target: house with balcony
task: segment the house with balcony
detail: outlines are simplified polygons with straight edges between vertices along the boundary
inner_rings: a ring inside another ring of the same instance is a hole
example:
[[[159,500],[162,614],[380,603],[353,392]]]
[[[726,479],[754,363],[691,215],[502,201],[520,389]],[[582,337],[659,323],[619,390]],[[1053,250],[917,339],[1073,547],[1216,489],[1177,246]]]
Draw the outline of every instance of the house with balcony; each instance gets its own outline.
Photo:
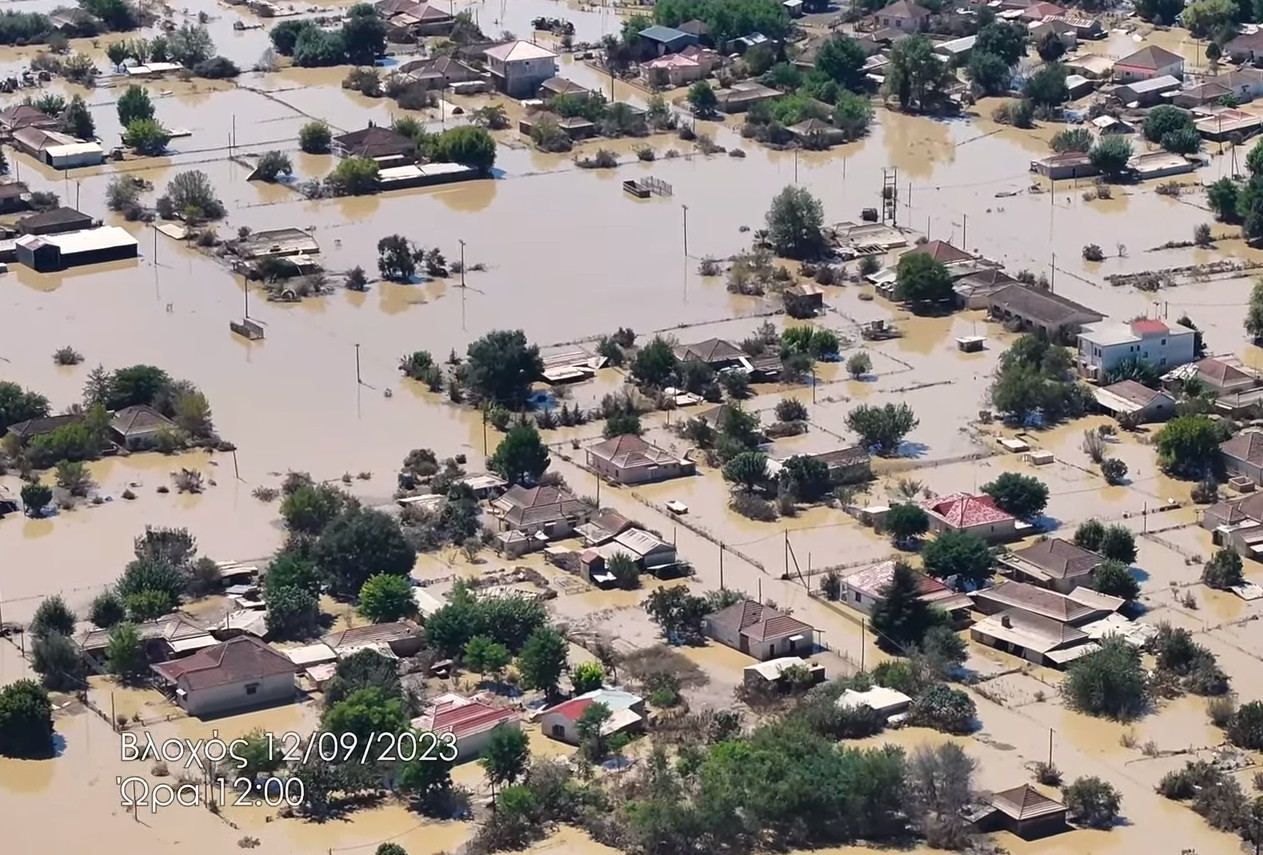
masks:
[[[557,54],[528,41],[516,40],[493,46],[485,51],[486,62],[494,85],[497,89],[514,98],[533,98],[543,83],[557,75]]]

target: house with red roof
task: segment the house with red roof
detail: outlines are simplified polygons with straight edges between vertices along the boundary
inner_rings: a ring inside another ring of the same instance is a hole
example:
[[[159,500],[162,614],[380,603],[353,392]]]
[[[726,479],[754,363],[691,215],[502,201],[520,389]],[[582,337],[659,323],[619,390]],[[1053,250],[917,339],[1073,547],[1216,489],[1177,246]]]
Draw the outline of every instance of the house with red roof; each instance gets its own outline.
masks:
[[[723,644],[763,661],[781,656],[810,655],[815,649],[815,628],[799,619],[752,600],[744,600],[708,616],[704,622],[704,630],[708,636]]]
[[[497,707],[482,700],[453,693],[448,693],[433,699],[411,723],[415,730],[432,732],[438,735],[452,733],[456,738],[457,755],[456,762],[462,762],[480,756],[494,730],[501,727],[507,727],[516,730],[520,728],[520,714],[512,708]]]
[[[578,723],[589,708],[596,704],[601,704],[610,710],[610,716],[601,727],[601,732],[604,736],[623,731],[634,730],[643,726],[645,713],[645,703],[642,697],[620,689],[603,687],[577,696],[545,710],[540,715],[541,732],[547,736],[571,744],[579,745]]]
[[[1184,60],[1181,56],[1156,45],[1149,45],[1117,61],[1114,66],[1113,73],[1115,81],[1126,83],[1170,76],[1182,81],[1184,73]]]
[[[1084,325],[1078,336],[1079,353],[1077,361],[1080,373],[1092,380],[1107,381],[1110,373],[1126,360],[1135,359],[1152,365],[1162,373],[1194,361],[1196,331],[1182,325],[1154,318],[1140,318],[1126,323],[1104,322]]]
[[[885,591],[893,581],[897,561],[892,559],[870,566],[844,577],[843,581],[844,599],[847,605],[865,614],[871,614],[876,605],[884,599]],[[914,571],[918,584],[918,598],[921,602],[944,611],[958,619],[965,617],[972,604],[968,596],[954,591],[939,580]]]
[[[961,492],[926,500],[921,505],[929,517],[931,531],[938,532],[949,530],[967,531],[989,541],[1009,540],[1017,536],[1019,522],[1015,517],[996,506],[994,499],[986,494],[976,495]]]
[[[297,694],[295,680],[297,666],[288,658],[253,636],[242,635],[223,643],[202,649],[188,657],[157,663],[150,666],[160,682],[170,689],[176,702],[190,714],[199,717],[225,715],[267,705],[292,702]]]

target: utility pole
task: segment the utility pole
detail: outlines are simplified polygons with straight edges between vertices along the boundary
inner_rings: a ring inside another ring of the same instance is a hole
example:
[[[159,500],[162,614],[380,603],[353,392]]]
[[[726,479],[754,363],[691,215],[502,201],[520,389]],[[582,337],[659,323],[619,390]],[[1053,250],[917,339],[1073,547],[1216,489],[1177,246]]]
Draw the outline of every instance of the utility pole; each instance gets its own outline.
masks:
[[[465,247],[465,240],[459,240],[460,250],[461,275],[460,286],[462,289],[466,287],[465,276],[465,257],[464,253]]]
[[[244,311],[244,318],[248,320],[249,318],[249,276],[243,276]]]
[[[354,344],[355,350],[356,373],[357,379],[357,385],[362,383],[360,361],[360,343]]]
[[[484,447],[484,456],[489,455],[489,450],[487,434],[487,407],[485,403],[481,409],[482,415],[482,431]]]
[[[1055,252],[1051,253],[1050,272],[1050,278],[1049,291],[1055,293],[1055,274],[1056,270],[1055,261]]]
[[[719,545],[719,565],[720,587],[721,591],[725,588],[724,584],[723,563],[724,548],[722,542]]]
[[[861,671],[864,671],[865,667],[865,619],[861,617],[861,647],[860,651],[861,655]]]
[[[1053,766],[1053,749],[1054,731],[1050,726],[1049,731],[1049,740],[1048,759],[1047,763],[1050,768]]]
[[[798,178],[798,150],[796,147],[794,150],[794,183],[797,184],[799,179]]]
[[[688,208],[687,204],[682,204],[683,216],[683,250],[686,257],[688,256],[687,227],[688,226],[687,217]]]

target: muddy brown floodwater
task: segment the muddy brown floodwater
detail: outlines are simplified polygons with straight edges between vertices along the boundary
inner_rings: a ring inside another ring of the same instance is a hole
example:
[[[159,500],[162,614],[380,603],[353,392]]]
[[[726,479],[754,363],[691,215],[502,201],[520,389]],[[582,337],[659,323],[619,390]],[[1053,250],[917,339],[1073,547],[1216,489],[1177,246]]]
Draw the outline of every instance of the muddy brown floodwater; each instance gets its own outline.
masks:
[[[696,274],[702,256],[728,257],[746,247],[775,192],[796,181],[821,198],[828,221],[858,220],[862,208],[878,206],[883,169],[897,170],[899,224],[1049,277],[1056,291],[1116,317],[1192,314],[1215,352],[1242,352],[1240,320],[1251,282],[1245,278],[1183,286],[1150,295],[1106,285],[1105,275],[1207,261],[1206,251],[1148,249],[1191,238],[1194,226],[1210,219],[1200,191],[1166,200],[1148,183],[1118,189],[1113,200],[1087,202],[1073,181],[1031,191],[1030,160],[1044,152],[1055,125],[1025,133],[990,123],[991,102],[979,104],[976,116],[937,122],[879,109],[869,137],[827,153],[770,152],[740,139],[737,122],[698,124],[722,146],[744,148],[747,157],[701,156],[672,135],[602,144],[618,153],[624,165],[600,173],[578,169],[570,157],[536,153],[513,131],[500,132],[496,179],[354,199],[306,201],[285,187],[246,183],[248,168],[228,158],[278,147],[291,155],[299,178],[323,177],[335,160],[296,152],[296,131],[315,116],[344,131],[389,121],[398,108],[339,88],[345,69],[291,69],[225,83],[158,81],[148,84],[163,123],[191,131],[162,159],[132,160],[64,175],[10,153],[21,179],[137,235],[141,259],[46,275],[15,265],[0,280],[0,377],[46,393],[58,410],[77,402],[90,367],[152,363],[199,385],[210,398],[218,431],[239,446],[236,454],[135,455],[91,464],[106,502],[32,521],[14,515],[0,522],[0,602],[5,620],[26,620],[42,596],[61,591],[79,608],[117,576],[144,524],[187,526],[204,552],[220,559],[261,559],[280,542],[275,508],[250,496],[291,468],[325,479],[371,471],[351,488],[370,502],[388,502],[399,460],[415,446],[470,456],[473,470],[485,452],[481,420],[398,375],[399,356],[422,348],[441,358],[493,328],[521,328],[538,344],[590,339],[626,325],[642,334],[683,325],[709,325],[705,335],[746,336],[770,303],[726,293],[722,280]],[[119,853],[173,848],[199,855],[229,851],[245,833],[260,837],[262,853],[366,852],[393,838],[415,855],[457,849],[469,826],[424,822],[395,806],[364,812],[349,822],[312,825],[242,814],[235,830],[203,810],[173,809],[140,823],[120,810],[114,777],[130,770],[118,758],[117,736],[96,716],[71,708],[58,715],[64,750],[49,763],[0,762],[0,821],[18,851],[61,848]],[[106,211],[105,186],[121,170],[155,183],[155,196],[176,173],[192,167],[207,173],[229,211],[219,233],[284,226],[312,229],[333,275],[357,265],[374,271],[377,240],[396,231],[427,247],[487,269],[414,285],[373,283],[366,293],[336,292],[296,304],[269,303],[252,291],[249,313],[267,327],[264,341],[246,343],[227,328],[244,310],[243,283],[212,259]],[[906,337],[871,347],[876,377],[860,383],[825,366],[812,421],[831,432],[785,442],[785,448],[818,450],[842,433],[851,401],[909,400],[924,421],[912,437],[928,460],[949,462],[927,479],[943,492],[1016,462],[950,463],[980,447],[966,430],[1005,337],[993,328],[987,353],[962,357],[951,340],[985,326],[972,312],[945,319],[913,318],[851,285],[830,291],[831,312],[818,322],[855,337],[855,322],[893,318]],[[1128,826],[1109,833],[1077,832],[1033,845],[1004,836],[1001,844],[1018,855],[1074,853],[1227,852],[1234,844],[1185,810],[1160,801],[1117,744],[1117,733],[1048,703],[982,709],[986,740],[969,742],[984,762],[985,785],[996,789],[1027,779],[1021,764],[1042,755],[1048,726],[1063,734],[1058,763],[1070,774],[1102,774],[1124,789]],[[785,530],[815,567],[885,557],[890,545],[838,512],[815,508],[785,525],[754,524],[727,511],[720,476],[712,472],[689,483],[615,492],[609,501],[627,514],[648,514],[643,502],[686,497],[700,526],[721,535],[766,569],[729,557],[729,583],[761,590],[826,626],[834,649],[855,659],[866,642],[858,628],[779,579]],[[1083,471],[1061,467],[1051,479],[1058,514],[1129,512],[1188,488],[1154,474],[1150,448],[1123,443],[1138,483],[1081,502]],[[453,4],[474,12],[485,32],[528,36],[532,17],[563,17],[576,22],[576,40],[593,42],[622,24],[613,10],[536,0]],[[219,51],[248,68],[268,45],[266,30],[232,31],[234,20],[256,21],[242,9],[194,0],[177,17],[205,12]],[[52,83],[52,91],[85,93],[103,140],[117,140],[117,79],[87,91]],[[680,526],[678,545],[707,585],[717,583],[714,545]],[[156,492],[179,467],[198,469],[212,485],[198,497]],[[1198,740],[1210,738],[1192,706],[1184,703],[1153,722]],[[673,196],[633,202],[620,189],[621,180],[645,175],[671,183]],[[537,851],[609,855],[606,849],[567,829]],[[567,606],[577,616],[603,608],[635,609],[635,598],[583,594]],[[737,671],[739,654],[710,647],[688,654],[704,667]],[[30,673],[10,645],[0,642],[0,684]],[[561,72],[584,85],[608,87],[608,78],[567,56]],[[1059,455],[1075,456],[1080,425],[1044,435]],[[31,60],[30,49],[0,49],[0,70],[8,74]],[[1230,169],[1231,155],[1216,154],[1194,178],[1207,183]],[[87,357],[75,368],[54,367],[50,353],[67,344]],[[768,410],[782,392],[811,399],[802,387],[764,390],[754,404]],[[596,397],[622,382],[612,370],[577,396]],[[1224,240],[1214,253],[1263,260],[1237,240]],[[1116,34],[1093,49],[1119,56],[1134,40]],[[1210,598],[1206,612],[1235,620],[1236,605]],[[1085,264],[1080,249],[1091,242],[1104,248],[1105,262]],[[447,574],[449,566],[426,555],[416,573]],[[614,95],[643,104],[646,92],[618,83]],[[552,442],[598,434],[590,427],[550,434]],[[434,130],[463,118],[418,113]],[[632,152],[643,143],[655,148],[656,162],[639,163]],[[1163,572],[1176,582],[1184,566],[1164,553]],[[553,467],[578,484],[584,473],[560,460]],[[931,736],[907,730],[892,738],[907,746]],[[106,65],[102,49],[84,40],[74,44]],[[22,10],[49,10],[57,0],[32,0]],[[457,779],[478,786],[473,767],[458,770]],[[1246,347],[1246,362],[1263,365],[1263,355]],[[491,98],[454,99],[467,110]],[[673,443],[654,418],[657,440]],[[1142,559],[1160,549],[1145,541]],[[535,739],[544,754],[557,745]]]

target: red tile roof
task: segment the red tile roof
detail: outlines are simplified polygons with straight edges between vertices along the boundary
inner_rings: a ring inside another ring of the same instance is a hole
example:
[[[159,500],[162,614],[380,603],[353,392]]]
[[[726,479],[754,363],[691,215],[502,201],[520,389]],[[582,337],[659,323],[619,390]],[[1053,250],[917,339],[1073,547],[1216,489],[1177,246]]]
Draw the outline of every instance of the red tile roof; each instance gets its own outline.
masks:
[[[543,714],[558,714],[570,721],[577,721],[588,707],[594,702],[592,698],[581,698],[572,699],[564,702],[550,709],[545,710]]]
[[[922,507],[942,518],[950,525],[957,528],[967,528],[980,525],[1007,521],[1015,518],[1011,515],[995,506],[994,499],[987,495],[974,496],[966,493],[957,493],[944,497],[936,498],[923,503]]]
[[[459,739],[489,730],[499,725],[516,719],[516,713],[510,709],[496,708],[479,701],[474,701],[467,704],[444,704],[434,714],[429,728],[438,733],[452,732]]]
[[[1168,327],[1162,320],[1142,318],[1132,321],[1131,326],[1133,333],[1139,336],[1165,333],[1169,331]]]

